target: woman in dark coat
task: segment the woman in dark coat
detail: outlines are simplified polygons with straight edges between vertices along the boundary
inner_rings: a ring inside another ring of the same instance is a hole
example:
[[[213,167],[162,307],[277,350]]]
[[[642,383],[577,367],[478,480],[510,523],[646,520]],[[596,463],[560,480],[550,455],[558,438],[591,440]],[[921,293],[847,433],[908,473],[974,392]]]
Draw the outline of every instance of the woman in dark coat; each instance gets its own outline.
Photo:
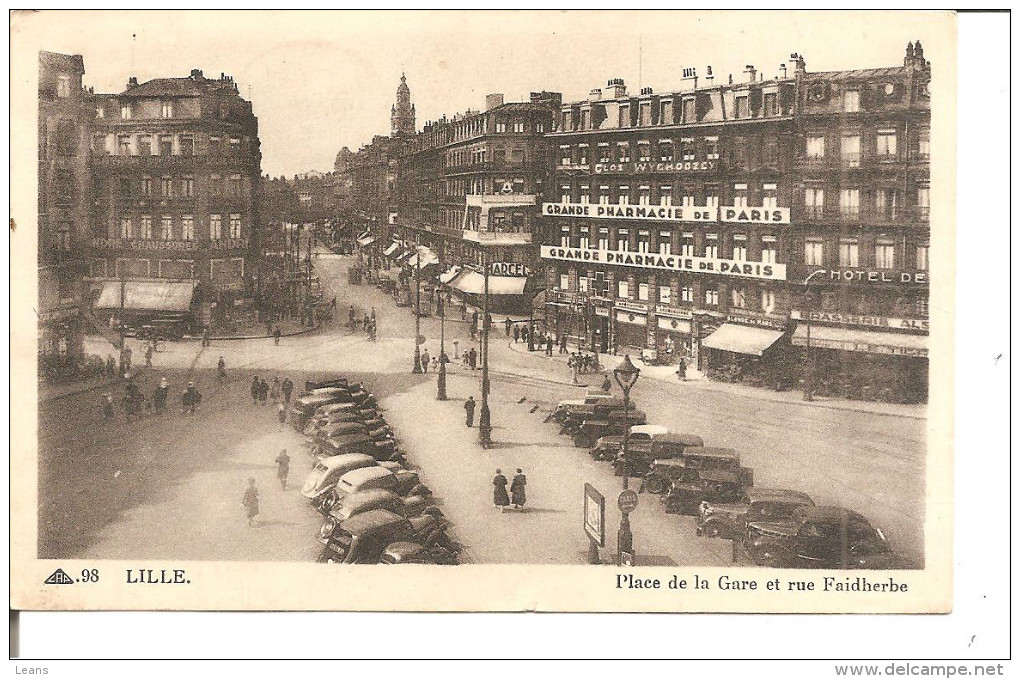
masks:
[[[258,492],[255,486],[255,478],[249,478],[249,484],[243,496],[242,503],[245,508],[249,527],[254,527],[255,518],[259,513],[259,503]]]
[[[496,469],[496,475],[493,480],[494,492],[493,490],[494,504],[495,508],[503,509],[510,504],[510,500],[507,491],[508,480],[502,473],[500,469]]]
[[[253,400],[253,404],[257,405],[258,403],[261,390],[261,386],[259,378],[256,375],[253,379],[250,390],[251,396]]]
[[[512,506],[516,509],[523,509],[526,501],[526,477],[519,467],[510,488],[512,495]]]

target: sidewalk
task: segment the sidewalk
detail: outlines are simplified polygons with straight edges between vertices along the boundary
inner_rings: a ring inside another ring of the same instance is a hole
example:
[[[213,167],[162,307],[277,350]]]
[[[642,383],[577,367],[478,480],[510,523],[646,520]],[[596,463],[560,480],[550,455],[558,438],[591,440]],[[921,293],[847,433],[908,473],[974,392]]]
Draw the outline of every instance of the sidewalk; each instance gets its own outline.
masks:
[[[923,420],[927,419],[927,410],[924,404],[899,404],[841,399],[817,396],[811,401],[804,401],[802,391],[794,390],[782,392],[734,383],[717,382],[707,379],[703,372],[688,368],[686,384],[708,391],[725,392],[749,398],[787,404],[798,404],[803,406]],[[635,361],[643,376],[670,383],[678,383],[675,366],[645,366],[639,361]],[[558,348],[554,347],[554,355],[548,358],[543,351],[528,352],[526,344],[509,341],[508,348],[512,351],[542,359],[562,362],[564,372],[569,354],[558,354]],[[599,358],[604,370],[612,371],[624,357],[600,353]],[[594,384],[600,382],[598,375],[579,375],[579,380]],[[570,349],[576,351],[576,345]]]

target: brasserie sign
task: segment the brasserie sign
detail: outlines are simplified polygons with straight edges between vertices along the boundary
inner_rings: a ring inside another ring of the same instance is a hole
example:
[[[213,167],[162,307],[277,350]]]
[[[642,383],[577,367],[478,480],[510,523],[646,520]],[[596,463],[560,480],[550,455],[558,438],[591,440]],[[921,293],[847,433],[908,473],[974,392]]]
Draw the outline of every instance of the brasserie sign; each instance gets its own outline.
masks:
[[[641,253],[542,245],[541,250],[541,258],[554,260],[596,263],[680,272],[691,272],[743,278],[750,278],[774,280],[786,280],[786,265],[756,262],[652,253]]]

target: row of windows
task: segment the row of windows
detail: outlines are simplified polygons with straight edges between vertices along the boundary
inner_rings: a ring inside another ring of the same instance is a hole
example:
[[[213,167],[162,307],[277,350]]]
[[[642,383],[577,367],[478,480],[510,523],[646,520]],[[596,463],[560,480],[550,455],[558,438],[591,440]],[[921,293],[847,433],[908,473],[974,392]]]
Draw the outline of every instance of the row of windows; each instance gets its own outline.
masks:
[[[869,212],[870,216],[891,219],[901,216],[904,206],[902,199],[903,192],[897,188],[882,187],[864,194],[872,208]],[[855,218],[861,215],[862,193],[860,188],[840,188],[838,192],[838,203],[834,205],[830,197],[829,209],[838,208],[838,215],[845,218]],[[804,198],[805,216],[812,219],[818,219],[826,217],[826,190],[820,187],[806,187],[803,192]],[[930,186],[922,185],[915,188],[913,208],[918,216],[927,217],[930,209]]]
[[[592,118],[592,111],[586,107],[577,108],[569,106],[563,108],[561,129],[572,131],[615,128],[644,127],[659,125],[691,124],[698,122],[707,110],[699,112],[695,94],[682,98],[678,109],[672,97],[658,99],[657,104],[650,100],[638,102],[636,107],[630,102],[605,105],[596,103],[592,107],[599,111],[600,122],[595,123]],[[766,92],[761,96],[759,109],[753,110],[750,92],[736,94],[732,118],[746,119],[755,114],[759,117],[769,117],[782,115],[778,92]]]
[[[497,166],[507,164],[520,165],[525,163],[527,159],[527,151],[523,148],[491,148],[491,157],[488,148],[470,149],[451,151],[446,154],[444,158],[445,167],[459,167],[469,165],[480,165],[490,161]]]
[[[197,154],[196,135],[192,133],[172,134],[125,133],[113,135],[98,134],[93,137],[93,152],[122,156],[193,156]],[[208,156],[228,155],[239,155],[247,143],[247,138],[210,136],[208,140]]]
[[[98,259],[90,260],[90,276],[103,278],[109,275],[120,275],[144,277],[152,276],[168,279],[193,279],[195,275],[195,261],[190,259],[168,259],[158,260],[154,263],[150,259],[140,258],[108,260]],[[243,258],[232,258],[228,259],[209,259],[209,276],[215,281],[238,281],[243,278],[244,264]]]
[[[861,244],[857,238],[841,238],[837,245],[837,266],[851,268],[861,266],[872,266],[877,269],[889,270],[906,265],[909,262],[898,262],[896,250],[900,251],[899,257],[906,259],[905,245],[900,249],[893,240],[880,239],[874,244],[872,260],[866,262],[862,257]],[[804,264],[810,266],[826,266],[829,262],[831,253],[827,252],[826,242],[821,238],[806,238],[804,246]],[[914,259],[912,264],[914,269],[925,271],[929,266],[929,243],[919,243],[914,246]]]
[[[641,162],[658,161],[662,162],[677,161],[707,161],[718,160],[720,147],[718,137],[710,136],[703,139],[683,138],[678,145],[671,139],[652,140],[652,139],[639,140],[632,144],[630,141],[604,142],[597,142],[594,153],[586,142],[575,145],[559,145],[559,164],[564,166],[577,164],[586,166],[593,157],[597,163],[627,162],[634,160]],[[764,141],[764,156],[778,161],[778,142],[774,139]],[[747,144],[745,139],[734,139],[734,149],[747,149]]]
[[[171,241],[175,240],[190,241],[196,240],[196,223],[193,215],[163,215],[156,217],[149,215],[142,215],[136,219],[132,217],[121,217],[119,221],[119,238],[125,240],[156,240]],[[223,240],[225,234],[228,239],[243,239],[242,217],[239,213],[228,214],[227,231],[224,230],[224,214],[209,214],[209,239],[213,241]]]
[[[590,185],[578,184],[576,191],[572,186],[564,185],[560,187],[560,202],[565,203],[578,202],[582,204],[590,204],[593,198],[598,204],[643,205],[656,204],[664,206],[677,205],[691,207],[719,207],[720,201],[717,187],[706,187],[704,192],[696,195],[690,187],[661,184],[656,186],[644,185],[633,187],[629,184],[600,184],[593,193]],[[731,189],[727,186],[728,204],[739,207],[751,206],[752,193],[757,207],[778,208],[778,185],[774,183],[762,183],[760,187],[745,183],[734,183]]]
[[[636,300],[668,305],[678,302],[682,304],[693,304],[696,300],[695,288],[692,282],[681,279],[678,285],[678,298],[674,299],[672,285],[659,285],[654,287],[645,282],[637,282],[636,287]],[[730,306],[734,308],[763,311],[770,314],[775,310],[777,294],[774,289],[755,286],[747,287],[740,285],[730,286]],[[609,295],[608,281],[601,278],[578,277],[577,282],[577,292],[583,294],[590,293],[605,297]],[[715,307],[719,305],[719,289],[715,284],[706,283],[701,286],[701,298],[706,306]],[[635,299],[629,280],[619,279],[616,283],[616,298],[623,300]],[[569,274],[561,273],[559,279],[559,291],[570,291]]]
[[[564,227],[560,240],[560,246],[567,247],[645,253],[655,252],[665,255],[676,254],[685,257],[704,257],[712,259],[722,258],[743,261],[748,259],[748,237],[744,234],[734,234],[728,239],[720,239],[719,234],[706,233],[699,248],[693,232],[683,232],[677,239],[672,231],[660,231],[654,243],[650,231],[639,231],[633,239],[629,229],[617,228],[611,236],[608,229],[601,229],[594,239],[583,229],[576,235],[569,234],[569,227]],[[760,261],[764,263],[777,263],[777,238],[773,235],[764,235],[754,245],[760,245]]]
[[[157,195],[164,197],[180,197],[191,198],[195,196],[195,175],[183,175],[179,177],[168,175],[157,177],[143,175],[139,181],[125,176],[118,178],[116,185],[120,196],[127,197],[134,195],[137,188],[139,195],[146,197]],[[210,174],[208,180],[209,195],[217,196],[221,195],[238,196],[242,195],[243,181],[241,174],[232,174],[224,177],[218,174]],[[153,192],[158,189],[158,193]]]
[[[874,134],[874,144],[870,148],[879,160],[893,160],[899,158],[898,134],[896,129],[880,129]],[[862,135],[858,133],[843,133],[839,138],[839,157],[843,164],[849,167],[859,167],[862,159]],[[827,157],[827,136],[822,133],[809,133],[805,138],[804,156],[809,160],[821,160]],[[913,140],[912,156],[919,159],[928,159],[930,155],[930,132],[926,127],[918,130]],[[830,150],[828,155],[836,155]]]

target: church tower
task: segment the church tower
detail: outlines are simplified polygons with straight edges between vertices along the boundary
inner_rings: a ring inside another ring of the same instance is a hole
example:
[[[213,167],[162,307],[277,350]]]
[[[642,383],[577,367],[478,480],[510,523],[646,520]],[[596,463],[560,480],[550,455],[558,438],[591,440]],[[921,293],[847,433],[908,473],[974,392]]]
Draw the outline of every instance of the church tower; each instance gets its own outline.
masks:
[[[415,109],[410,100],[410,91],[406,81],[406,76],[402,73],[399,85],[396,94],[396,104],[391,107],[391,136],[413,135],[415,131]]]

